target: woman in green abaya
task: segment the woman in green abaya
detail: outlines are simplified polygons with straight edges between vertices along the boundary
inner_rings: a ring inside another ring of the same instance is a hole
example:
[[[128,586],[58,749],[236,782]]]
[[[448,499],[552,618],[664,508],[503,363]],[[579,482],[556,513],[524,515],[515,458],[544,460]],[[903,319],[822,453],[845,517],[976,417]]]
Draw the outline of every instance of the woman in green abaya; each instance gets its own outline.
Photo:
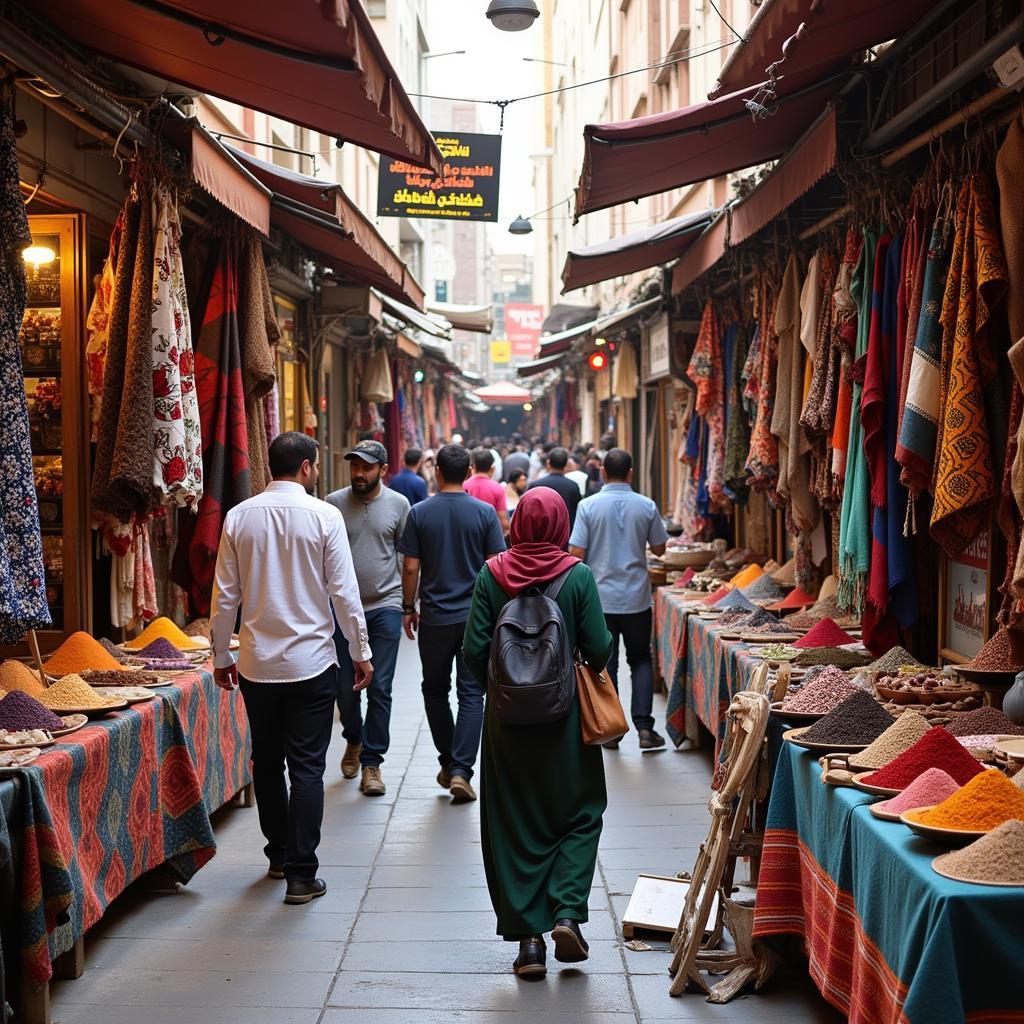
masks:
[[[485,713],[481,759],[481,820],[484,863],[491,899],[497,918],[497,931],[506,941],[520,941],[520,953],[512,968],[519,977],[542,977],[546,972],[545,933],[551,932],[556,960],[571,963],[587,960],[588,947],[579,927],[588,920],[588,903],[607,798],[601,748],[583,744],[578,700],[565,720],[534,726],[502,724],[489,701]],[[512,522],[510,550],[489,560],[478,576],[464,639],[464,660],[477,679],[485,686],[491,639],[501,608],[513,597],[530,588],[544,586],[569,571],[556,600],[564,618],[568,641],[595,670],[605,667],[612,645],[591,569],[565,551],[570,532],[566,504],[556,492],[545,487],[529,490],[519,503]]]

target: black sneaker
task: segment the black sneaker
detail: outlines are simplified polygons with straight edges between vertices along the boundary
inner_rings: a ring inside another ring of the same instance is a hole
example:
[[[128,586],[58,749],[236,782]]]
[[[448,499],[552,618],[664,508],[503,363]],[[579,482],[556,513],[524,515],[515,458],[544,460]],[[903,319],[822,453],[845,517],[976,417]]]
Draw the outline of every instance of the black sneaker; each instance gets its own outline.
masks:
[[[640,749],[654,749],[664,747],[666,741],[660,734],[653,730],[641,730],[638,732]]]
[[[520,952],[513,964],[513,970],[517,977],[524,978],[542,978],[546,976],[546,946],[542,936],[533,936],[520,940]]]
[[[613,750],[618,750],[620,746],[620,739],[616,739],[603,743],[602,746],[604,749]]]
[[[582,935],[578,922],[571,919],[558,919],[551,934],[555,948],[555,959],[560,962],[569,963],[583,962],[589,958],[589,947]]]
[[[310,880],[297,880],[289,881],[284,901],[287,904],[305,904],[310,902],[314,899],[323,896],[327,890],[327,886],[324,880],[318,878]]]

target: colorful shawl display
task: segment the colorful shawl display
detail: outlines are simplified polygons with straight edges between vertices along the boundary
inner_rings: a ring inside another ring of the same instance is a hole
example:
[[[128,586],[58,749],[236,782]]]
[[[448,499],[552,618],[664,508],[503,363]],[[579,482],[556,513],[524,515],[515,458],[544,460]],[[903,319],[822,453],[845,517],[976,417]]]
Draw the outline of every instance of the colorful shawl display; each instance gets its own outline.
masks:
[[[988,424],[985,393],[996,378],[996,361],[987,332],[994,307],[1006,290],[1007,275],[990,188],[984,176],[975,172],[962,185],[957,201],[953,248],[942,308],[942,382],[940,430],[937,451],[934,498],[930,529],[931,535],[951,557],[956,557],[978,533],[990,509],[995,487],[992,440]]]
[[[727,330],[726,339],[729,358],[727,365],[728,373],[728,399],[726,409],[726,451],[724,471],[726,486],[735,492],[737,488],[746,488],[748,482],[745,464],[750,445],[749,423],[743,399],[744,381],[743,375],[748,353],[747,348],[747,327],[738,323],[732,323]]]
[[[91,498],[94,521],[101,524],[107,515],[124,522],[148,512],[152,503],[154,455],[153,409],[152,294],[153,250],[152,208],[147,188],[138,180],[124,210],[124,229],[120,240],[113,293],[111,298],[107,354]]]
[[[774,314],[775,300],[774,287],[763,277],[758,290],[757,311],[758,329],[755,335],[756,361],[750,381],[754,382],[756,389],[756,406],[746,467],[751,477],[751,486],[760,490],[773,490],[778,476],[779,458],[778,444],[770,429],[775,397],[776,373],[776,348],[774,342]]]
[[[912,501],[931,487],[940,408],[942,332],[940,317],[942,298],[949,266],[952,225],[941,208],[936,216],[927,253],[919,316],[906,398],[896,450],[896,459],[901,467],[901,480],[910,492]]]
[[[700,327],[687,371],[687,377],[697,386],[696,413],[706,421],[708,434],[705,449],[705,459],[708,495],[711,503],[720,508],[729,507],[730,503],[724,489],[725,444],[722,345],[714,304],[710,300],[705,304]]]
[[[269,458],[269,444],[264,399],[273,391],[276,381],[276,369],[273,345],[278,343],[281,336],[265,265],[261,243],[256,231],[247,234],[242,244],[239,289],[239,328],[246,416],[246,426],[249,444],[250,483],[253,495],[262,492],[270,481]]]
[[[850,432],[852,400],[852,386],[850,376],[857,334],[858,307],[851,290],[853,275],[861,257],[863,242],[860,232],[851,227],[847,232],[844,251],[833,294],[833,331],[841,348],[840,371],[837,386],[835,421],[831,441],[833,456],[832,468],[837,501],[844,489]]]
[[[876,259],[881,242],[875,233],[866,230],[860,257],[851,284],[851,294],[858,305],[856,347],[854,353],[854,372],[851,390],[850,426],[840,527],[838,601],[842,607],[859,615],[862,611],[869,567],[871,546],[870,487],[867,464],[862,443],[861,406],[863,362],[866,355],[871,318]]]
[[[802,401],[802,353],[800,347],[800,308],[801,278],[800,263],[795,253],[791,253],[787,262],[775,309],[775,329],[778,357],[777,385],[770,429],[778,444],[779,466],[777,489],[781,498],[790,499],[790,476],[796,467],[799,455],[792,444],[793,436],[793,421],[799,417]]]
[[[190,594],[193,615],[208,615],[215,564],[224,517],[231,508],[251,496],[245,400],[238,319],[239,245],[237,238],[222,239],[214,258],[201,329],[195,345],[196,377],[203,445],[204,494],[196,517],[186,516],[179,520],[180,535],[174,570],[175,581]]]

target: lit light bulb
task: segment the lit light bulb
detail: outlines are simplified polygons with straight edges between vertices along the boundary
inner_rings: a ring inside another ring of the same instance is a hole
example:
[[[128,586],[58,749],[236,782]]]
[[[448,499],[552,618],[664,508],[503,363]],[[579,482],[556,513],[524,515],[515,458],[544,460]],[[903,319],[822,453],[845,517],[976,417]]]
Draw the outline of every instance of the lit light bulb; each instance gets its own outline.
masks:
[[[23,260],[27,263],[32,265],[37,269],[41,266],[51,264],[56,258],[56,253],[51,247],[43,245],[30,245],[22,251]]]
[[[416,383],[423,383],[425,376],[423,370],[416,370],[414,373],[413,378]]]
[[[522,407],[524,412],[530,412],[533,410],[533,406],[530,402],[525,402]]]

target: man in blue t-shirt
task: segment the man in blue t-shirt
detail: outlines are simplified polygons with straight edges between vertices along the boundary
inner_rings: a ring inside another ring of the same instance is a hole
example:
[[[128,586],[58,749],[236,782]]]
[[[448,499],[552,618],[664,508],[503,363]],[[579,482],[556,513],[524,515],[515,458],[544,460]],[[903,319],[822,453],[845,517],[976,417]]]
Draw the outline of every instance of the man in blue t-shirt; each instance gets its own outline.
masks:
[[[415,448],[405,450],[403,469],[390,480],[388,486],[405,497],[412,507],[428,498],[428,489],[425,480],[418,474],[423,458],[422,450]]]
[[[632,489],[633,468],[631,454],[620,448],[612,448],[604,458],[602,473],[605,484],[600,492],[580,502],[576,522],[569,541],[570,553],[585,561],[593,572],[613,645],[607,669],[618,690],[618,661],[620,637],[624,640],[632,687],[631,714],[638,736],[640,749],[653,749],[665,745],[663,737],[654,730],[653,703],[653,668],[651,652],[652,611],[650,582],[646,561],[647,545],[656,556],[664,553],[668,537],[655,503]],[[605,746],[617,748],[618,741]]]
[[[422,691],[429,725],[441,768],[436,780],[458,802],[477,799],[470,782],[480,743],[483,719],[484,692],[462,660],[461,646],[476,579],[487,558],[506,550],[496,510],[465,492],[462,487],[470,471],[470,453],[461,445],[449,444],[438,450],[436,464],[439,492],[411,509],[398,548],[403,557],[403,627],[411,640],[418,629],[418,644],[423,674]],[[453,660],[456,666],[458,718],[454,720],[449,701]],[[421,600],[421,611],[416,610],[417,590]]]

